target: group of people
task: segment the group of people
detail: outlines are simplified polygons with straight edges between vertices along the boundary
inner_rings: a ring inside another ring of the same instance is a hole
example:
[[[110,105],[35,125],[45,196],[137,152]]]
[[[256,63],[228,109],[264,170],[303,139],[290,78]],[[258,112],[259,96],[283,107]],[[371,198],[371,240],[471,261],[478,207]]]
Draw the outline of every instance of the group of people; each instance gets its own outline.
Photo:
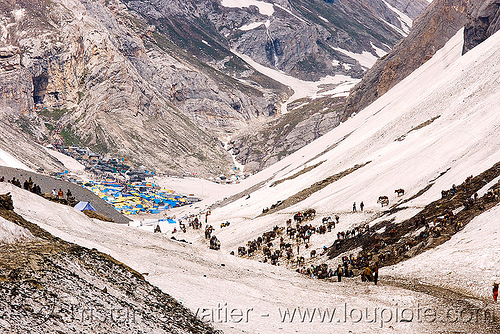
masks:
[[[473,176],[472,175],[468,177],[467,177],[463,184],[456,186],[454,183],[451,188],[447,190],[442,190],[441,193],[442,198],[448,198],[452,197],[457,193],[461,191],[467,191],[468,187],[472,184],[473,180]]]
[[[10,179],[8,182],[20,188],[22,188],[31,192],[35,194],[40,195],[42,194],[40,186],[34,183],[31,177],[30,177],[23,182],[23,184],[22,185],[20,180],[13,177],[11,181]],[[1,177],[0,178],[0,182],[5,182],[5,177],[3,176]]]
[[[293,217],[294,221],[298,223],[302,223],[302,222],[310,220],[314,220],[316,213],[315,209],[306,209],[308,210],[301,211],[296,213]]]
[[[54,188],[51,193],[51,196],[60,200],[63,200],[64,198],[64,193],[60,187],[58,191]],[[66,198],[68,202],[74,201],[75,199],[70,190],[71,189],[67,189]]]
[[[363,211],[364,209],[364,204],[362,200],[359,205],[360,211]],[[355,201],[353,204],[352,210],[353,212],[357,212],[357,208],[356,203]]]

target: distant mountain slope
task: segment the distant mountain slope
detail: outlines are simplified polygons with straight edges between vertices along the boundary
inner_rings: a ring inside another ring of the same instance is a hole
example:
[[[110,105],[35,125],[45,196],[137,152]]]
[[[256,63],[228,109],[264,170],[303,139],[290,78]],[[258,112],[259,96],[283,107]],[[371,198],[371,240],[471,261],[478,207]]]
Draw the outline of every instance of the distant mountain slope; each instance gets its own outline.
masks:
[[[353,78],[360,78],[370,66],[405,34],[411,24],[411,18],[427,1],[417,0],[418,6],[380,0],[331,2],[323,1],[282,0],[273,2],[257,1],[258,6],[245,6],[231,0],[177,1],[114,0],[93,2],[75,0],[35,1],[20,0],[0,3],[3,33],[0,37],[0,108],[3,114],[15,119],[16,128],[29,134],[38,141],[87,146],[101,153],[130,158],[135,163],[154,170],[172,173],[194,172],[203,175],[215,175],[228,171],[233,161],[220,143],[236,132],[256,123],[263,123],[281,112],[282,105],[293,93],[284,82],[277,82],[256,70],[241,57],[249,57],[252,61],[295,77],[310,80],[341,74]]]
[[[478,0],[434,0],[426,10],[424,14],[415,21],[413,29],[409,36],[396,45],[387,55],[378,60],[376,64],[369,70],[362,80],[351,92],[346,105],[346,114],[360,111],[381,96],[428,60],[467,22],[467,16],[473,4],[482,2]]]
[[[124,2],[129,9],[139,14],[156,27],[178,46],[198,56],[205,62],[224,64],[233,57],[230,49],[234,49],[263,65],[281,70],[298,78],[309,80],[316,80],[327,75],[339,73],[360,77],[366,69],[366,63],[357,62],[355,54],[372,56],[373,62],[377,56],[375,47],[388,51],[402,36],[406,28],[398,14],[392,10],[381,0],[372,0],[363,2],[348,0],[339,2],[316,0],[312,1],[292,0],[270,1],[256,1],[254,5],[245,6],[240,2],[230,0],[176,1],[153,0],[155,1],[128,0]],[[423,0],[418,0],[414,6],[409,6],[410,16],[417,15],[426,8],[427,2]],[[225,72],[238,69],[223,65]]]

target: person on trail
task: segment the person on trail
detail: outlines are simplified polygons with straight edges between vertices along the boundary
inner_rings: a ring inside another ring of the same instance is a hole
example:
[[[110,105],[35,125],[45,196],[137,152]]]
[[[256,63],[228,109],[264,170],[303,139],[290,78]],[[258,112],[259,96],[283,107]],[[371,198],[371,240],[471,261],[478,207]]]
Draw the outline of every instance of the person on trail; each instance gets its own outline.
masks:
[[[342,268],[340,264],[339,263],[337,270],[337,274],[338,282],[341,282],[342,274]]]
[[[373,277],[371,269],[367,266],[364,271],[364,272],[362,276],[364,276],[364,280],[362,279],[364,281],[373,281]]]
[[[378,273],[379,267],[378,262],[376,262],[374,268],[373,273],[374,271],[374,284],[377,285],[378,279]]]
[[[57,194],[59,199],[63,199],[64,198],[64,194],[61,188],[60,188],[58,192],[58,194]]]
[[[55,197],[53,198],[57,197],[57,192],[55,188],[54,188],[51,193],[52,197]]]
[[[356,206],[356,202],[353,203],[353,207],[352,211],[355,212],[357,211]]]
[[[360,204],[360,210],[363,211],[364,207],[364,205],[363,200]]]
[[[493,286],[493,298],[495,302],[497,301],[498,293],[498,289],[499,285],[498,283],[494,283]]]

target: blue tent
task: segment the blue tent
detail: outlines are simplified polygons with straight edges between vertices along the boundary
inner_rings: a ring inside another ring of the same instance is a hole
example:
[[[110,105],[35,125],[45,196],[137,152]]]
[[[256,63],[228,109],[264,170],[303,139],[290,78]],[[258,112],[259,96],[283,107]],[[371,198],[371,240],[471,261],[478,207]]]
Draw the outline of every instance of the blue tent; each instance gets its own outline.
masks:
[[[74,208],[80,211],[88,210],[95,211],[96,211],[91,205],[89,202],[84,202],[80,201],[80,202],[76,204]]]

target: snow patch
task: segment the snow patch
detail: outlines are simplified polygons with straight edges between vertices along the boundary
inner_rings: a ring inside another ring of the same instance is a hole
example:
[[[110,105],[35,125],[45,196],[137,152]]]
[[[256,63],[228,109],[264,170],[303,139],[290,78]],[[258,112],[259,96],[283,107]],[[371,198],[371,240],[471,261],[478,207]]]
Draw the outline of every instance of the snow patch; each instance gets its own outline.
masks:
[[[380,48],[379,48],[372,43],[371,44],[371,45],[375,52],[378,56],[378,57],[382,57],[386,55],[387,53],[387,52]]]
[[[288,75],[280,71],[266,67],[252,60],[249,56],[239,53],[235,50],[231,50],[234,54],[241,58],[256,70],[261,73],[281,83],[290,87],[294,92],[292,96],[284,103],[282,105],[281,112],[286,113],[288,104],[295,100],[307,97],[312,98],[316,98],[319,96],[325,94],[319,94],[322,85],[326,85],[333,84],[338,85],[350,83],[354,84],[360,81],[356,79],[343,75],[327,76],[316,82],[301,80]]]
[[[18,21],[22,19],[25,15],[26,10],[23,8],[19,9],[17,9],[12,12],[16,21]]]
[[[253,5],[254,6],[258,7],[260,13],[264,15],[271,16],[272,16],[274,12],[274,8],[273,4],[261,1],[255,0],[222,0],[221,3],[222,6],[230,8],[247,8]]]
[[[75,159],[71,157],[57,151],[44,147],[44,148],[47,152],[58,160],[70,171],[74,173],[79,174],[83,172],[85,168],[85,166],[80,163]]]
[[[7,220],[1,217],[0,218],[0,244],[10,244],[35,238],[29,230]]]
[[[21,169],[29,171],[33,171],[28,167],[17,159],[5,151],[1,149],[0,150],[0,165],[9,167]]]
[[[265,22],[254,22],[242,26],[238,28],[239,30],[246,31],[252,30],[261,26],[265,24]]]
[[[319,18],[325,22],[329,23],[330,21],[327,19],[319,15],[318,16]]]
[[[370,68],[374,65],[378,58],[369,52],[365,51],[364,51],[360,54],[348,51],[341,48],[335,47],[331,47],[335,50],[344,54],[353,59],[354,59],[360,63],[360,65],[366,68]]]

